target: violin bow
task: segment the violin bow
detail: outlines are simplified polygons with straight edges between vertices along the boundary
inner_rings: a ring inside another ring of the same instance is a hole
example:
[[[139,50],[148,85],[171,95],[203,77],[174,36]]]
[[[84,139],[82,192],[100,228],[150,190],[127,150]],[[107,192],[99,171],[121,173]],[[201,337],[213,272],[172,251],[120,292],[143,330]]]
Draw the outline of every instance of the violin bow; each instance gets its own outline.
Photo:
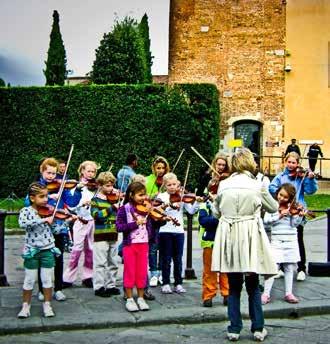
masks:
[[[220,177],[221,176],[220,173],[218,173],[214,167],[201,155],[192,145],[191,148],[197,156],[209,166],[213,172],[217,174]]]
[[[177,165],[181,158],[183,153],[184,153],[185,149],[184,147],[181,151],[181,152],[174,165],[172,171],[174,174],[174,171]]]
[[[58,208],[59,204],[64,188],[66,180],[66,177],[68,169],[72,155],[74,147],[74,143],[73,145],[72,143],[68,158],[65,170],[63,176],[58,194],[58,197],[54,210],[51,220],[53,221],[55,217],[56,212]]]
[[[187,181],[190,167],[190,159],[188,162],[185,176],[183,188],[181,195],[181,201],[179,202],[182,202],[183,197],[185,188],[186,186]]]

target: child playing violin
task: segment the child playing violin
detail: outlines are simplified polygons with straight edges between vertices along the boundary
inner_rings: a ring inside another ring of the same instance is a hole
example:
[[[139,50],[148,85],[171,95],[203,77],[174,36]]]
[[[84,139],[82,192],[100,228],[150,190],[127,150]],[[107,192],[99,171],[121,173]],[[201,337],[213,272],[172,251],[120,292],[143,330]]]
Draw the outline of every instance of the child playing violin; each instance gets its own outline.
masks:
[[[151,198],[155,197],[159,192],[163,183],[163,176],[170,171],[170,167],[168,162],[163,156],[157,156],[153,161],[151,167],[152,173],[146,177],[146,187],[147,195]],[[158,227],[156,230],[156,238],[154,242],[149,244],[149,261],[150,279],[149,283],[151,287],[155,287],[162,282],[161,273],[161,255],[159,249],[159,240]]]
[[[37,182],[33,182],[29,187],[28,196],[31,205],[20,210],[19,225],[26,230],[24,250],[23,254],[25,271],[25,275],[23,287],[23,303],[22,308],[18,315],[18,318],[26,318],[30,316],[30,310],[32,293],[38,272],[39,267],[41,271],[41,279],[44,296],[43,311],[45,317],[53,317],[55,315],[51,306],[52,294],[52,282],[53,268],[55,264],[54,254],[62,254],[55,246],[55,240],[51,228],[53,221],[52,216],[41,218],[38,212],[38,207],[43,207],[47,205],[48,197],[47,187]]]
[[[299,301],[296,296],[292,293],[293,277],[294,272],[296,269],[297,263],[300,259],[296,227],[302,223],[305,214],[303,209],[298,207],[294,200],[295,199],[296,189],[292,184],[285,183],[276,191],[276,197],[279,203],[279,212],[271,214],[266,212],[264,218],[264,223],[271,226],[271,245],[276,263],[278,264],[282,264],[284,271],[285,293],[284,300],[289,303],[298,303]],[[270,302],[270,295],[273,283],[274,283],[274,277],[265,280],[264,291],[261,298],[264,305]]]
[[[82,252],[84,252],[84,261],[82,275],[82,284],[88,288],[93,288],[93,283],[92,279],[93,275],[93,241],[94,221],[90,211],[90,202],[95,193],[93,189],[88,188],[88,182],[95,178],[98,167],[95,161],[85,161],[79,165],[78,171],[80,178],[80,182],[84,185],[82,189],[82,197],[77,207],[73,209],[76,213],[78,217],[78,220],[74,222],[73,229],[73,245],[69,260],[68,266],[63,275],[63,287],[67,288],[72,286],[77,277],[79,260]]]
[[[63,254],[65,246],[68,241],[69,223],[62,219],[55,219],[52,229],[55,240],[55,246],[60,250],[62,254],[55,258],[55,262],[54,277],[55,275],[54,284],[54,298],[58,301],[62,301],[66,300],[66,295],[62,292],[63,284]],[[56,159],[52,158],[45,158],[40,166],[40,175],[39,183],[47,187],[55,180],[58,167],[58,163]],[[62,210],[67,207],[75,207],[79,202],[81,198],[81,185],[78,185],[72,194],[70,189],[64,189],[58,204],[58,210]],[[52,193],[48,193],[47,205],[55,206],[59,196],[57,191]],[[40,277],[39,280],[39,291],[38,298],[41,302],[45,299],[42,293],[42,287]],[[25,200],[25,206],[29,206],[31,203],[30,197],[28,195]]]
[[[124,282],[126,298],[126,309],[130,312],[134,312],[139,310],[146,311],[150,309],[144,298],[144,292],[146,285],[148,270],[148,259],[149,243],[154,235],[150,216],[139,213],[138,206],[143,206],[146,196],[146,188],[141,182],[132,182],[128,187],[124,201],[124,205],[119,208],[116,221],[117,230],[123,233]],[[133,288],[136,287],[138,296],[136,303],[133,297]]]
[[[182,285],[182,261],[184,242],[183,211],[185,209],[189,214],[193,214],[197,212],[199,207],[199,205],[196,201],[192,204],[181,202],[177,204],[178,208],[167,206],[165,210],[165,213],[177,220],[179,225],[176,225],[172,222],[166,222],[166,224],[160,227],[159,234],[160,251],[162,258],[162,277],[163,285],[161,291],[167,294],[172,293],[172,290],[170,286],[170,276],[171,262],[173,259],[174,269],[174,284],[175,288],[174,291],[178,293],[182,293],[186,292]],[[176,175],[173,173],[166,173],[163,178],[163,183],[166,191],[158,195],[158,198],[166,204],[170,204],[170,195],[177,193],[179,182]]]
[[[297,202],[306,208],[306,203],[304,199],[304,194],[313,194],[317,191],[318,187],[317,181],[314,177],[314,173],[311,171],[307,171],[302,175],[296,172],[299,166],[300,156],[295,152],[291,152],[286,155],[285,160],[286,165],[285,170],[274,177],[269,186],[270,193],[274,196],[279,187],[285,183],[291,183],[295,188],[297,193],[296,198]],[[298,263],[298,268],[297,281],[304,281],[306,277],[306,256],[304,243],[303,236],[303,231],[304,227],[301,223],[297,228],[298,240],[300,259],[301,259]]]
[[[147,195],[151,198],[158,194],[162,185],[163,185],[163,176],[170,171],[170,167],[168,161],[163,157],[161,156],[157,156],[153,161],[151,167],[152,173],[146,177],[146,185]]]
[[[118,253],[116,244],[118,237],[118,235],[115,224],[116,210],[113,203],[107,199],[110,194],[116,193],[114,186],[116,179],[111,172],[101,172],[98,176],[96,180],[98,184],[99,188],[96,194],[91,201],[91,214],[95,222],[93,254],[93,286],[95,295],[102,297],[109,297],[112,295],[119,295],[120,291],[116,286],[116,281],[118,272],[117,253]]]

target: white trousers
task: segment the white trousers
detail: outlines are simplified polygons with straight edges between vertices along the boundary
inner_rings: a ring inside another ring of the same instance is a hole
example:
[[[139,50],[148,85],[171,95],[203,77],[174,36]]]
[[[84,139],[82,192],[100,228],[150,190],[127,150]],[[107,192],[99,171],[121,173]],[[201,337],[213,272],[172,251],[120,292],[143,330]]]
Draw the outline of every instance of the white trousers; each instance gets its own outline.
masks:
[[[116,286],[116,282],[118,271],[118,266],[117,259],[118,251],[116,241],[101,241],[97,242],[94,242],[93,251],[93,286],[95,291],[103,287],[106,289],[111,288]]]

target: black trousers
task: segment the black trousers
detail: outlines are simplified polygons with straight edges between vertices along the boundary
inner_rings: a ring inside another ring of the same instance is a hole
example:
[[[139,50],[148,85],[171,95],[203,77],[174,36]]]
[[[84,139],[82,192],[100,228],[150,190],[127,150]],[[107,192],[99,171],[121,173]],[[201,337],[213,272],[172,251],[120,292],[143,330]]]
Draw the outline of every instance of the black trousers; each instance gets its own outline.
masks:
[[[317,159],[315,158],[313,159],[309,159],[309,166],[310,168],[314,173],[316,165],[317,161]]]
[[[64,264],[63,255],[65,244],[65,238],[66,234],[60,233],[62,234],[54,234],[55,242],[55,246],[60,250],[62,254],[60,256],[56,257],[55,258],[54,279],[54,291],[62,290],[63,282],[63,268]],[[42,292],[42,284],[40,276],[40,269],[38,269],[38,283],[39,291]]]
[[[300,262],[298,262],[298,272],[302,271],[306,272],[306,255],[303,237],[303,233],[304,227],[301,225],[300,224],[297,228],[298,243],[300,256],[301,258]]]

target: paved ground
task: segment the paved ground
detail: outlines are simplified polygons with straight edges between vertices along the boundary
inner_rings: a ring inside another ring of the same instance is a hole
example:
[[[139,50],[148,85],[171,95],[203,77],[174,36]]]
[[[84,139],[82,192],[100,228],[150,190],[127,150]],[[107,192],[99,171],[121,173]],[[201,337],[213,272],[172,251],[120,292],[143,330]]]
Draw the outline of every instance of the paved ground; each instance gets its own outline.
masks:
[[[197,237],[197,232],[193,232],[193,267],[198,278],[197,280],[185,280],[184,285],[188,292],[184,295],[162,295],[158,287],[152,289],[157,299],[149,303],[151,308],[150,312],[140,312],[133,314],[125,312],[123,296],[117,296],[106,299],[95,297],[90,289],[82,288],[78,280],[76,286],[65,291],[68,297],[67,302],[52,302],[56,313],[56,318],[46,319],[42,317],[40,302],[34,296],[32,304],[32,316],[28,319],[21,320],[16,318],[21,302],[21,290],[24,273],[20,255],[23,242],[23,236],[7,236],[5,242],[6,266],[5,271],[11,287],[0,287],[0,335],[47,331],[54,331],[130,327],[166,324],[195,324],[207,322],[219,322],[227,319],[226,309],[222,304],[219,296],[215,299],[214,308],[202,308],[201,303],[201,284],[202,254]],[[273,297],[274,301],[264,307],[265,318],[294,318],[316,314],[330,314],[330,277],[310,277],[304,282],[295,283],[294,292],[302,301],[296,305],[289,305],[282,300],[284,283],[282,279],[275,282]],[[305,239],[309,261],[320,262],[326,262],[327,236],[326,219],[309,222],[305,229]],[[242,312],[244,317],[248,318],[247,299],[245,293],[242,299]],[[118,275],[122,276],[122,264]],[[118,285],[121,286],[121,277],[118,281]],[[64,256],[67,263],[68,254]]]

